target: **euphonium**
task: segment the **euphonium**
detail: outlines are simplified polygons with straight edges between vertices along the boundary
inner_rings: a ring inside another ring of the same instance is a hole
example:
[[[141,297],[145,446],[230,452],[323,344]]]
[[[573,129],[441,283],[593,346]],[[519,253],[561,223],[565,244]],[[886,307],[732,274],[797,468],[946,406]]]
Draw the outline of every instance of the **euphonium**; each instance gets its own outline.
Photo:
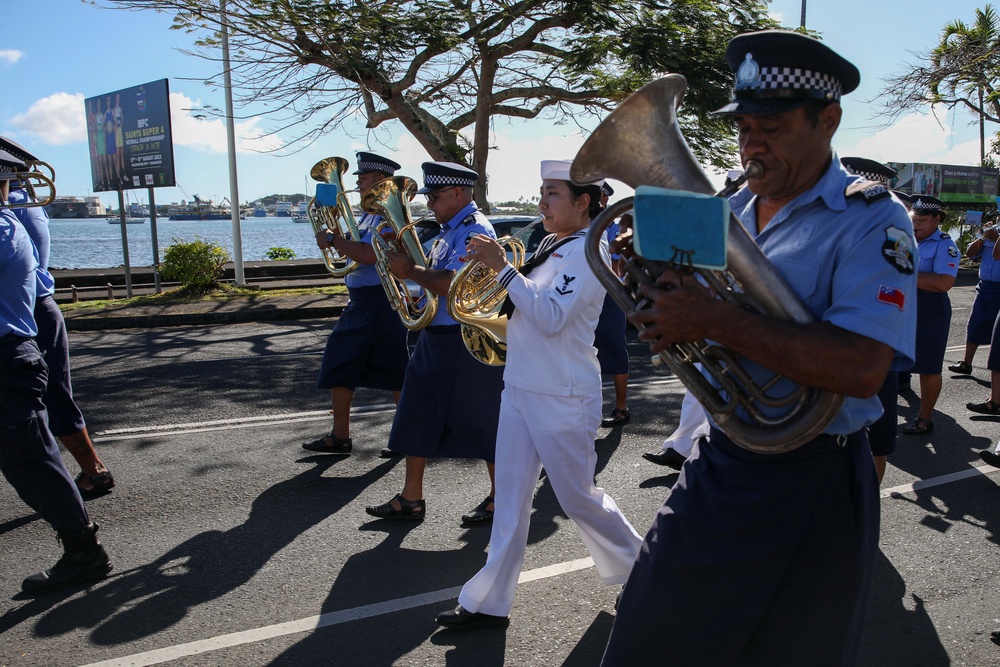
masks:
[[[330,157],[315,163],[310,172],[310,176],[315,180],[322,183],[334,183],[338,186],[337,207],[319,205],[314,196],[308,201],[307,214],[316,235],[325,230],[336,230],[348,240],[359,241],[363,238],[346,195],[348,191],[343,186],[343,175],[349,167],[349,162],[343,157]],[[344,277],[357,268],[357,262],[341,255],[332,247],[322,249],[324,262],[328,272],[335,277]]]
[[[496,273],[479,261],[471,261],[459,270],[453,279],[446,298],[449,315],[462,324],[463,342],[473,357],[484,364],[497,366],[505,364],[507,350],[506,341],[507,316],[500,317],[500,311],[508,292],[494,280]],[[498,239],[498,243],[512,254],[510,262],[516,270],[520,268],[526,256],[525,244],[542,220],[541,216],[514,234]]]
[[[422,289],[420,294],[413,295],[407,283],[393,275],[389,270],[387,253],[393,249],[391,243],[382,237],[382,232],[387,225],[395,233],[395,246],[420,267],[427,268],[428,262],[415,229],[416,221],[411,221],[409,203],[418,188],[416,182],[406,176],[395,176],[381,180],[370,187],[363,195],[361,206],[364,211],[380,215],[384,220],[372,235],[371,242],[376,255],[375,266],[390,303],[399,315],[405,327],[414,331],[422,329],[429,325],[437,313],[438,297],[429,291]]]
[[[740,356],[726,348],[703,340],[671,346],[659,355],[713,417],[713,421],[737,444],[753,452],[778,453],[793,449],[819,436],[841,407],[844,396],[800,386],[788,397],[772,398],[739,366]],[[574,182],[592,182],[605,178],[617,179],[632,187],[647,185],[708,194],[714,190],[683,138],[675,117],[687,86],[684,77],[674,73],[647,85],[625,100],[591,135],[574,159],[571,172]],[[730,219],[727,252],[728,271],[696,271],[719,297],[780,320],[804,323],[816,321],[734,215]],[[595,220],[587,235],[587,261],[611,295],[626,312],[650,306],[638,286],[653,283],[668,265],[635,257],[628,261],[623,281],[602,260],[598,247],[610,222],[632,207],[630,199],[613,204]],[[762,174],[762,166],[752,161],[745,166],[750,175]],[[710,383],[694,364],[699,363],[721,388]],[[782,418],[771,417],[762,407],[770,411],[786,411]],[[736,411],[753,421],[741,420]]]

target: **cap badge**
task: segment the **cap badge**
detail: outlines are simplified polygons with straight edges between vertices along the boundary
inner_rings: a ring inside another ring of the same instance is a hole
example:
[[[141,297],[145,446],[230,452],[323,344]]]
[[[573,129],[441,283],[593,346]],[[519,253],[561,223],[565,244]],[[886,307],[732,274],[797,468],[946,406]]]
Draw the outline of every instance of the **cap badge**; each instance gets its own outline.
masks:
[[[752,54],[748,52],[743,63],[741,63],[737,71],[736,76],[735,87],[737,90],[745,88],[760,87],[760,66],[753,58]]]

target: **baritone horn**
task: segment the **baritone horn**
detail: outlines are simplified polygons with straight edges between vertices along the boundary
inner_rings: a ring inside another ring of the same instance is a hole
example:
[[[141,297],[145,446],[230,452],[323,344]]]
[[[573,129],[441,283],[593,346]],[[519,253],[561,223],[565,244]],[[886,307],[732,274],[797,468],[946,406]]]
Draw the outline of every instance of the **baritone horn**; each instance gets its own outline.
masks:
[[[438,297],[431,292],[422,288],[415,293],[411,292],[410,285],[405,281],[394,276],[389,270],[388,252],[394,249],[393,244],[381,235],[390,231],[395,235],[395,248],[407,255],[418,266],[426,269],[429,265],[415,227],[423,218],[411,222],[409,204],[418,187],[414,180],[404,176],[393,176],[375,183],[363,194],[361,206],[364,211],[381,216],[383,220],[372,235],[371,241],[376,257],[375,266],[392,308],[397,312],[406,328],[412,331],[420,330],[428,326],[437,313]]]
[[[56,188],[54,182],[54,173],[49,166],[52,178],[37,170],[33,169],[29,171],[22,170],[4,175],[13,177],[8,180],[20,183],[27,192],[29,201],[12,207],[5,202],[0,202],[0,208],[20,208],[43,207],[50,205],[56,197]],[[40,196],[39,192],[44,193],[44,197]],[[35,163],[47,166],[46,163]]]
[[[453,279],[446,298],[449,315],[462,324],[463,343],[475,359],[487,365],[496,366],[505,365],[507,351],[506,338],[507,317],[499,314],[508,292],[495,281],[496,272],[484,265],[481,261],[475,260],[468,263],[459,270]],[[525,259],[527,241],[541,223],[543,216],[539,216],[515,233],[497,240],[499,244],[511,255],[510,264],[519,270]]]
[[[349,240],[360,241],[362,237],[346,194],[350,192],[343,187],[343,176],[349,167],[349,162],[343,157],[330,157],[317,162],[310,171],[310,176],[317,182],[338,185],[337,206],[325,206],[318,203],[315,196],[308,201],[307,214],[315,234],[328,230],[338,233]],[[330,246],[322,249],[325,267],[331,275],[338,278],[346,276],[358,267],[358,263],[350,258],[343,256]]]
[[[739,363],[743,358],[725,347],[702,340],[670,346],[659,356],[698,399],[727,436],[743,448],[760,453],[780,453],[794,449],[820,435],[842,406],[843,396],[798,385],[787,396],[777,397],[766,394],[782,376],[778,375],[760,387]],[[605,178],[617,179],[634,188],[643,185],[708,194],[715,190],[682,137],[675,115],[686,91],[686,79],[673,73],[647,85],[625,100],[592,134],[574,158],[570,174],[575,182],[592,182]],[[777,319],[799,323],[816,321],[735,217],[730,216],[726,271],[696,270],[717,297]],[[651,285],[670,264],[634,256],[627,261],[625,279],[621,279],[602,261],[599,244],[610,222],[632,207],[631,199],[610,205],[594,222],[587,235],[586,252],[589,265],[624,312],[650,307],[638,286]],[[747,174],[755,178],[764,173],[761,165],[752,161],[746,165]],[[737,189],[742,181],[717,194],[727,196]],[[694,364],[699,364],[719,387],[715,387]]]

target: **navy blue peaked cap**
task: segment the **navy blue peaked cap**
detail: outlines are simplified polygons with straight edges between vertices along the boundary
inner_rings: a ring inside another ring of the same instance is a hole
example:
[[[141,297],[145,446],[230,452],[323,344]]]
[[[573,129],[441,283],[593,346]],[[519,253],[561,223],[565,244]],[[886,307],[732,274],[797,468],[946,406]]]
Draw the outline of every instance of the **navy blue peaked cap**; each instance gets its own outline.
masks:
[[[716,111],[717,114],[763,115],[780,113],[800,107],[812,100],[839,101],[840,97],[856,89],[860,82],[860,75],[857,68],[822,42],[802,34],[785,30],[768,30],[739,35],[730,41],[725,56],[730,69],[735,73],[735,83],[731,103]]]
[[[457,186],[472,187],[479,177],[479,173],[460,164],[449,162],[426,162],[422,165],[424,187],[418,190],[417,194],[427,194],[441,188]]]
[[[17,172],[22,172],[26,170],[24,162],[5,150],[0,149],[0,181],[15,179]]]
[[[927,195],[911,195],[911,210],[915,213],[943,213],[945,205],[943,201],[935,197]]]
[[[912,200],[912,196],[908,194],[898,190],[892,190],[891,192],[902,202],[908,206],[910,205]]]
[[[0,136],[0,150],[5,152],[16,159],[22,162],[39,162],[38,158],[17,143],[5,137]]]
[[[401,168],[401,165],[390,159],[370,152],[357,152],[358,169],[352,174],[357,175],[373,172],[382,172],[390,176],[394,175],[395,171]]]
[[[604,195],[609,197],[614,194],[614,190],[607,182],[601,183],[601,190]]]
[[[894,178],[897,174],[896,170],[877,161],[865,158],[855,157],[845,157],[840,160],[850,173],[855,174],[863,178],[886,185],[889,179]]]

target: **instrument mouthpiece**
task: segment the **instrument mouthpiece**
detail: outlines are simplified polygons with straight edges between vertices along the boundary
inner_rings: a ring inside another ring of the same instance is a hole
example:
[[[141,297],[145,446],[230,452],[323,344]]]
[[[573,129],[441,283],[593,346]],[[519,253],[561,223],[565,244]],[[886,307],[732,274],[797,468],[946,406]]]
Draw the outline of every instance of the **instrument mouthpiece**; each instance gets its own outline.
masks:
[[[755,160],[749,160],[745,166],[745,176],[749,179],[757,179],[763,177],[765,173],[765,169],[761,163]]]

